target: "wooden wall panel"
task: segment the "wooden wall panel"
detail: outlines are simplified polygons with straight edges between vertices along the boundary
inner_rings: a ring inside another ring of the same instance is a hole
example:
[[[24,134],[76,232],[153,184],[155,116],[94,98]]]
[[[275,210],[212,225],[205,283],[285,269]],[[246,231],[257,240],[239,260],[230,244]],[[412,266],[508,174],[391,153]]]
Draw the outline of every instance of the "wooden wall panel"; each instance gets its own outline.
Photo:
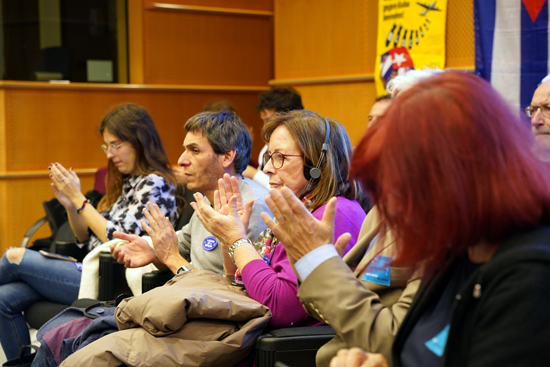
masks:
[[[374,56],[376,45],[375,37],[377,24],[377,7],[375,1],[353,0],[344,1],[326,0],[275,0],[275,79],[291,79],[367,73],[372,73],[374,69]]]
[[[143,48],[143,5],[141,1],[127,1],[128,21],[128,49],[129,73],[130,83],[135,84],[144,84],[143,65],[144,59]]]
[[[144,82],[148,84],[227,85],[265,86],[273,74],[273,54],[272,33],[273,25],[271,17],[179,11],[179,10],[147,9],[143,10],[143,22]]]
[[[0,112],[0,172],[6,171],[6,150],[1,147],[6,147],[7,142],[6,141],[6,131],[5,118],[5,114]],[[0,111],[5,111],[4,98],[5,95],[4,90],[0,89]]]
[[[8,195],[8,186],[6,181],[0,180],[0,208],[3,212],[2,216],[0,219],[0,254],[3,254],[5,250],[11,246],[18,246],[14,243],[17,237],[15,237],[12,235],[8,236],[7,234],[11,229],[11,223],[8,218],[10,217],[9,212],[7,212],[7,207],[6,203]],[[22,230],[20,235],[22,238],[26,230]],[[33,203],[32,207],[34,208],[35,204]],[[31,217],[32,213],[28,215]]]
[[[9,138],[6,143],[6,171],[12,172],[17,171],[44,170],[54,160],[78,168],[98,167],[105,164],[105,156],[100,147],[102,140],[96,130],[105,114],[116,105],[129,102],[141,104],[150,112],[157,126],[166,148],[171,163],[175,164],[181,152],[181,146],[184,136],[183,125],[188,118],[201,111],[209,101],[224,99],[233,103],[244,122],[254,129],[256,139],[260,139],[259,132],[262,123],[254,108],[260,91],[240,92],[172,90],[106,89],[102,90],[78,89],[68,86],[55,88],[12,88],[6,95],[6,134]],[[256,156],[262,147],[255,147]]]
[[[102,143],[102,139],[94,130],[100,123],[108,104],[102,103],[88,93],[71,90],[57,90],[53,92],[47,89],[18,89],[6,93],[5,111],[6,119],[6,134],[9,138],[6,144],[6,171],[11,172],[18,171],[45,170],[51,162],[58,161],[65,165],[73,165],[73,168],[97,167],[103,164],[105,160],[105,154],[98,148]]]
[[[353,146],[355,146],[363,135],[367,126],[367,118],[370,107],[369,101],[374,101],[376,97],[375,92],[370,83],[343,83],[341,84],[296,86],[296,88],[302,96],[304,107],[318,113],[322,116],[333,118],[342,123],[346,128]]]

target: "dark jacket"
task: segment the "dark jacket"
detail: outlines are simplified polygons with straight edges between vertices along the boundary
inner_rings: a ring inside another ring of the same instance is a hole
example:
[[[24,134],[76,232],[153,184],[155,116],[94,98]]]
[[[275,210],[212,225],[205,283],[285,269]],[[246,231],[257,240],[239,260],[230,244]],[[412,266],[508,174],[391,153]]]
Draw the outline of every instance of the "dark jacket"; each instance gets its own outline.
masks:
[[[114,317],[115,307],[110,307],[99,305],[93,306],[86,309],[74,307],[69,307],[50,320],[39,329],[36,335],[41,344],[41,348],[34,359],[32,367],[48,367],[57,366],[66,358],[77,350],[108,334],[119,331]],[[95,319],[83,315],[87,313],[98,318]]]
[[[546,227],[538,230],[515,236],[502,244],[491,260],[479,267],[469,278],[457,296],[452,309],[449,333],[441,364],[443,367],[466,366],[470,367],[545,366],[550,365],[550,313],[548,309],[550,302],[550,228]],[[411,307],[396,337],[392,351],[394,367],[402,366],[400,355],[404,344],[415,324],[426,310],[437,301],[456,264],[451,264],[447,270],[422,287]]]

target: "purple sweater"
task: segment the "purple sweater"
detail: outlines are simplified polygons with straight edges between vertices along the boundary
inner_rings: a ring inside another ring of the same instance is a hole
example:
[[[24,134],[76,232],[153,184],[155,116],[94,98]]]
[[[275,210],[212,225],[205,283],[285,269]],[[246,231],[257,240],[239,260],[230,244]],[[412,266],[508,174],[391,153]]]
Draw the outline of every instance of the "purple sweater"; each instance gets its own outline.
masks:
[[[294,326],[310,326],[319,322],[308,315],[303,308],[297,296],[298,290],[296,277],[290,264],[283,244],[279,244],[275,249],[272,258],[271,264],[267,265],[263,260],[259,259],[249,262],[242,270],[242,278],[250,297],[268,307],[272,313],[270,328],[280,328]],[[343,233],[349,232],[352,236],[346,251],[350,249],[356,243],[362,223],[366,215],[358,202],[349,200],[343,197],[337,197],[337,209],[335,219],[335,240]],[[321,221],[326,205],[323,205],[312,213],[314,217]]]

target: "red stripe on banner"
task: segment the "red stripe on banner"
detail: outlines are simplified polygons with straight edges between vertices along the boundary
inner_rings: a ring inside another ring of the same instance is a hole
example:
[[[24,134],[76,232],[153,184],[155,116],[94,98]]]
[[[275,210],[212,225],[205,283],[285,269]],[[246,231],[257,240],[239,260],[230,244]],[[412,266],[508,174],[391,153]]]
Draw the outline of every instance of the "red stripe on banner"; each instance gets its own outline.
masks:
[[[528,12],[533,23],[535,22],[546,0],[522,0],[523,3]]]

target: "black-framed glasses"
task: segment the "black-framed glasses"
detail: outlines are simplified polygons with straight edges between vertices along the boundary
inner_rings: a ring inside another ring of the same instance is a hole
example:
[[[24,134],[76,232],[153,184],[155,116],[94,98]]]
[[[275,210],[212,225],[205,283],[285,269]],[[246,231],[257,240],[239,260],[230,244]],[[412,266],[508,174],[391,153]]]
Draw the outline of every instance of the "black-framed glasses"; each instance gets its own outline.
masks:
[[[117,144],[109,144],[108,146],[104,144],[102,146],[101,144],[101,149],[107,154],[110,152],[116,153],[119,149],[123,146],[124,142]]]
[[[302,157],[302,155],[298,155],[284,154],[279,152],[275,152],[271,154],[270,154],[266,151],[263,155],[263,163],[265,167],[271,158],[272,164],[275,169],[281,169],[284,163],[284,159],[287,157]]]
[[[546,117],[550,117],[550,105],[541,105],[539,106],[529,106],[525,108],[525,111],[528,117],[531,117],[535,115],[538,109],[540,109],[542,114]]]

